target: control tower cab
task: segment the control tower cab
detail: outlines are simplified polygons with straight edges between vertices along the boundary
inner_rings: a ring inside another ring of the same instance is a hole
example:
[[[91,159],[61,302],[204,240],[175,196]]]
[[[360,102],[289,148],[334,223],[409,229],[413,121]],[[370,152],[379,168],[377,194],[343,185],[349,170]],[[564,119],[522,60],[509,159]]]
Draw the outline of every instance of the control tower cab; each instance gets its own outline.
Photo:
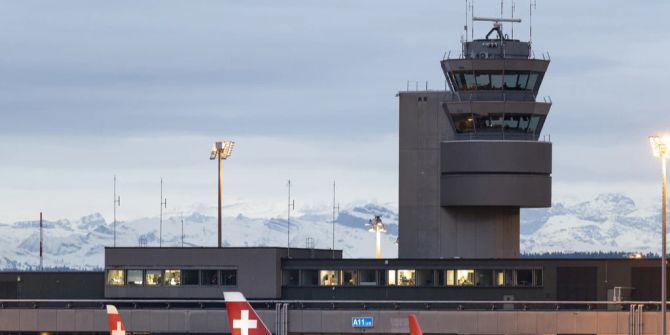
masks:
[[[546,141],[539,141],[542,128],[552,103],[535,100],[550,61],[532,57],[530,42],[508,39],[502,30],[502,23],[517,20],[474,18],[478,21],[492,21],[494,25],[485,38],[463,42],[461,56],[442,60],[441,65],[450,91],[408,91],[399,93],[400,134],[399,147],[400,176],[399,211],[399,258],[513,258],[519,256],[520,208],[550,207],[551,201],[552,144]]]

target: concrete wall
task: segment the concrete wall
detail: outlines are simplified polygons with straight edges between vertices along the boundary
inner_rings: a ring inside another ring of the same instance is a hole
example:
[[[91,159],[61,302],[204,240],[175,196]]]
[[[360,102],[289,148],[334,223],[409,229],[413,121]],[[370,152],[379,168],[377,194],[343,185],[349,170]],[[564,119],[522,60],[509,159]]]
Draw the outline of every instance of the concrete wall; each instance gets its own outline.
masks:
[[[606,311],[433,311],[420,310],[412,311],[288,310],[288,326],[291,333],[408,333],[407,316],[410,312],[416,315],[425,333],[491,334],[628,334],[628,312]],[[2,309],[0,313],[0,331],[7,332],[107,332],[106,314],[104,310],[62,309],[44,310],[38,309]],[[164,309],[146,310],[133,310],[121,309],[120,313],[128,331],[135,332],[168,333],[229,333],[225,310],[168,310]],[[659,312],[644,312],[642,316],[642,334],[656,334],[660,326]],[[351,327],[351,318],[359,316],[374,316],[374,328],[362,329]],[[262,310],[257,312],[272,333],[276,331],[276,315],[274,310]]]
[[[440,203],[440,179],[441,173],[440,160],[441,140],[453,136],[453,131],[442,105],[444,101],[451,100],[451,92],[400,92],[399,97],[399,128],[399,232],[400,239],[399,248],[399,258],[438,258],[441,254],[440,236],[442,235],[442,227],[440,223],[441,208]]]
[[[0,273],[0,299],[102,299],[104,296],[104,275],[102,271],[92,272],[4,272]]]

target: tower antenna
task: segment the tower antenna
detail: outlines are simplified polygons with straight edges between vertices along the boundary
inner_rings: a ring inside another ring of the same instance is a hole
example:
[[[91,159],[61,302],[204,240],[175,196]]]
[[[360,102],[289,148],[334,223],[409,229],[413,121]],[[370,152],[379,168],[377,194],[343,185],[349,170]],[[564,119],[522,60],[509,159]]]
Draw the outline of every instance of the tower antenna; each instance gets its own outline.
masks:
[[[339,204],[336,204],[336,183],[334,179],[333,186],[333,207],[332,228],[332,256],[333,260],[335,257],[335,230],[336,210],[339,214]]]
[[[474,6],[475,0],[471,0],[470,7],[471,27],[470,25],[471,36],[471,40],[474,41]]]
[[[43,217],[42,212],[40,212],[39,231],[40,242],[39,249],[39,257],[40,261],[39,266],[41,272],[43,269]]]
[[[468,14],[469,0],[465,0],[465,23],[464,27],[465,35],[465,42],[468,42]]]
[[[163,179],[161,176],[160,183],[161,202],[160,205],[160,212],[159,239],[159,247],[162,247],[162,222],[163,210],[164,206],[166,208],[167,203],[167,199],[163,197]]]
[[[113,232],[114,230],[113,239],[113,246],[116,247],[116,225],[117,221],[116,216],[116,210],[117,206],[120,207],[120,196],[117,196],[116,191],[116,175],[114,175],[114,184],[113,191],[114,189],[113,210]]]
[[[287,258],[290,258],[290,216],[291,210],[294,210],[294,199],[292,202],[291,195],[291,181],[289,178],[288,183],[288,200],[287,221]]]
[[[529,43],[532,49],[532,18],[533,10],[536,9],[536,1],[534,0],[529,0]]]
[[[516,1],[512,0],[511,12],[511,16],[512,20],[514,18],[515,10],[515,2]],[[514,26],[512,22],[511,24],[511,34],[513,40],[514,38]]]

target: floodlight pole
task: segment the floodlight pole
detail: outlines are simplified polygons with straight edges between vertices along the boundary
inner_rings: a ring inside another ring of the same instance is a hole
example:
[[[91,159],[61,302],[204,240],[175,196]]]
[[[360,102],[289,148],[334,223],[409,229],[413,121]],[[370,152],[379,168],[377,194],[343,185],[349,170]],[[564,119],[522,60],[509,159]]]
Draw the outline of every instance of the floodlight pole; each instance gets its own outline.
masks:
[[[661,262],[661,330],[660,334],[665,335],[666,331],[667,305],[667,221],[667,175],[666,160],[669,154],[668,149],[668,135],[664,136],[653,136],[649,137],[653,155],[660,158],[661,162],[662,174],[662,239]]]
[[[218,150],[216,156],[218,163],[218,236],[218,247],[221,248],[222,246],[222,173],[221,152],[222,151]]]
[[[234,145],[234,141],[217,141],[213,146],[210,155],[210,160],[217,159],[218,169],[218,221],[218,232],[217,230],[218,247],[221,248],[223,243],[222,236],[222,164],[221,160],[228,158],[232,152],[232,149]]]
[[[666,159],[663,155],[661,158],[662,170],[662,253],[661,257],[662,267],[661,271],[662,273],[662,305],[661,311],[662,317],[661,334],[666,335],[667,299],[667,294],[666,290],[667,280],[667,255],[666,251],[667,219],[667,185]]]

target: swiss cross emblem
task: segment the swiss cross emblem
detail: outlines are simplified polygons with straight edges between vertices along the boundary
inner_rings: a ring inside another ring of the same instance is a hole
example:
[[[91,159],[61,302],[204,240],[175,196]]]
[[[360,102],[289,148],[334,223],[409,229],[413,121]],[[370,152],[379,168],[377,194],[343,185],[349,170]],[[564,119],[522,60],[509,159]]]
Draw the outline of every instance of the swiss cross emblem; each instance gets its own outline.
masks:
[[[116,324],[116,329],[112,329],[111,334],[112,335],[126,335],[126,331],[122,329],[121,321],[117,321]]]
[[[241,310],[241,315],[240,319],[233,320],[233,329],[240,329],[240,335],[249,335],[249,329],[257,329],[257,320],[249,320],[249,310]],[[116,333],[111,335],[117,335]],[[118,335],[124,335],[123,333]]]

